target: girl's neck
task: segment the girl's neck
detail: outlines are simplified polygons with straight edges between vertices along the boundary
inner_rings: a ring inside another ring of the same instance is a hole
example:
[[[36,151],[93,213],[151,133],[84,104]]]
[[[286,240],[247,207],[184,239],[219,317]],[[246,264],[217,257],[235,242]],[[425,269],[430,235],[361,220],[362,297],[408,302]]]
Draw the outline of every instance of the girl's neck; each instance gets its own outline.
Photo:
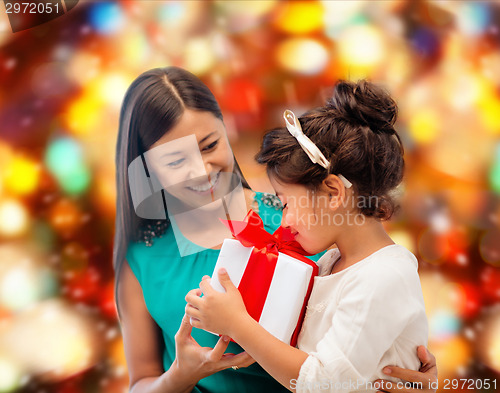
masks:
[[[371,218],[367,218],[364,224],[360,225],[350,225],[342,229],[336,243],[341,255],[340,259],[333,265],[332,273],[336,273],[362,260],[382,248],[394,243],[385,230],[381,222]]]

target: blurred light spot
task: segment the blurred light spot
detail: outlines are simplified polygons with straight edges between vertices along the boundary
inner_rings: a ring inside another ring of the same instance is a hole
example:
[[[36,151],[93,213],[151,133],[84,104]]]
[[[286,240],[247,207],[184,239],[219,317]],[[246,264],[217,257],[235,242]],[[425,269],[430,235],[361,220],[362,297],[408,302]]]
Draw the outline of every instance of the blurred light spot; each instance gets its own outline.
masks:
[[[119,35],[120,36],[118,44],[120,51],[120,57],[124,64],[131,68],[134,67],[140,67],[145,63],[149,63],[151,51],[150,42],[143,29],[137,28],[131,28]],[[160,29],[159,33],[161,38],[165,38]],[[163,60],[163,66],[166,66],[166,60]]]
[[[385,55],[385,46],[380,32],[375,27],[368,25],[356,25],[346,29],[339,38],[339,55],[343,64],[356,67],[372,67],[381,62]]]
[[[495,154],[492,165],[490,169],[489,176],[489,180],[491,187],[492,190],[497,193],[500,194],[500,143],[498,143],[495,150]]]
[[[58,283],[53,271],[40,263],[43,259],[38,248],[34,248],[31,243],[22,245],[16,244],[0,246],[0,259],[2,263],[0,270],[0,308],[4,307],[10,311],[17,312],[35,304],[40,300],[56,295],[58,288]]]
[[[485,31],[490,21],[490,10],[487,4],[480,2],[465,2],[460,5],[458,11],[459,11],[456,19],[458,27],[465,35],[470,35],[472,36],[480,34]]]
[[[78,228],[79,228],[82,223],[82,213],[78,207],[71,201],[67,199],[62,199],[53,205],[49,213],[49,220],[55,230],[61,233],[71,233]]]
[[[456,336],[450,339],[440,342],[433,342],[429,344],[429,349],[434,355],[439,365],[439,374],[440,378],[453,376],[456,375],[459,370],[467,367],[471,354],[471,348],[469,342],[464,337]]]
[[[366,1],[362,0],[354,1],[338,1],[324,0],[320,2],[325,9],[323,18],[325,26],[325,30],[328,36],[335,39],[338,38],[338,35],[343,29],[354,21],[362,11],[364,6],[366,5]]]
[[[18,315],[4,335],[5,341],[5,349],[22,365],[36,374],[42,374],[46,381],[59,381],[84,370],[95,364],[100,350],[94,325],[88,317],[78,312],[60,300],[46,300]]]
[[[111,2],[100,2],[98,3],[93,3],[89,10],[89,22],[96,31],[102,34],[111,34],[120,30],[125,25],[125,17],[121,8],[118,4]]]
[[[191,38],[187,43],[184,54],[184,63],[186,68],[196,75],[201,75],[207,72],[215,65],[216,59],[214,53],[214,46],[210,39],[206,37],[199,37],[197,38]]]
[[[484,315],[482,319],[483,326],[482,333],[478,338],[478,349],[480,360],[489,367],[496,371],[498,373],[500,373],[500,307],[496,306]]]
[[[293,34],[305,34],[320,30],[323,26],[323,7],[320,3],[304,1],[293,1],[295,2],[283,3],[283,10],[276,18],[275,22],[278,27],[285,32]]]
[[[440,128],[440,118],[434,110],[428,109],[423,109],[414,113],[411,117],[408,124],[410,133],[413,138],[417,143],[422,144],[427,144],[433,142],[437,136],[439,132]]]
[[[170,23],[178,23],[186,13],[187,9],[186,5],[181,1],[172,1],[168,3],[158,6],[158,18],[161,22]]]
[[[98,94],[100,99],[105,103],[111,104],[113,106],[117,109],[119,109],[121,105],[126,92],[130,84],[131,80],[122,74],[115,73],[115,74],[102,75],[96,82],[96,84],[98,87]]]
[[[53,141],[49,146],[46,152],[45,161],[50,172],[55,176],[63,190],[70,194],[77,194],[81,193],[87,189],[90,183],[90,173],[83,161],[83,156],[81,148],[76,141],[70,138],[61,138]]]
[[[104,110],[102,101],[92,91],[87,90],[80,97],[72,101],[69,106],[65,115],[65,124],[71,132],[77,136],[85,135],[97,131],[101,118],[101,114]],[[113,94],[113,92],[109,92],[109,94]]]
[[[21,386],[22,376],[22,372],[20,368],[10,359],[0,354],[0,392],[4,393],[16,391]]]
[[[16,236],[25,232],[28,226],[29,219],[28,214],[24,206],[16,200],[11,199],[0,201],[0,235],[9,236]]]
[[[483,92],[479,99],[478,106],[479,110],[480,118],[486,129],[490,133],[494,135],[500,134],[500,116],[497,115],[500,113],[500,100],[495,91],[490,87],[489,89]]]
[[[68,64],[65,70],[66,76],[69,79],[73,82],[78,84],[81,86],[85,86],[91,80],[97,76],[100,70],[101,60],[98,56],[89,52],[79,51],[69,59]]]
[[[395,243],[403,246],[407,249],[413,253],[415,253],[415,250],[413,238],[408,232],[401,230],[397,231],[390,231],[389,235]]]
[[[429,323],[429,339],[433,341],[441,341],[446,340],[456,335],[459,331],[461,327],[461,323],[460,319],[456,316],[448,312],[441,311],[431,316]]]
[[[0,285],[0,299],[3,304],[10,309],[15,311],[20,310],[37,302],[38,298],[37,284],[33,269],[25,264],[25,266],[21,266],[10,270],[1,278]]]
[[[449,231],[451,227],[450,219],[448,215],[443,211],[437,211],[432,214],[431,215],[429,219],[432,230],[437,233],[445,233]]]
[[[6,190],[18,195],[26,195],[32,193],[39,185],[40,165],[34,161],[21,156],[15,156],[4,169],[4,181]]]
[[[224,26],[224,30],[233,33],[240,33],[256,27],[260,24],[265,22],[264,17],[274,9],[278,3],[276,0],[232,1],[222,0],[218,0],[215,2],[217,13],[221,15],[221,25]]]
[[[285,41],[277,48],[277,57],[278,61],[283,68],[289,71],[299,73],[297,74],[313,75],[322,71],[325,67],[329,59],[328,54],[324,46],[315,40],[302,38],[294,38]]]

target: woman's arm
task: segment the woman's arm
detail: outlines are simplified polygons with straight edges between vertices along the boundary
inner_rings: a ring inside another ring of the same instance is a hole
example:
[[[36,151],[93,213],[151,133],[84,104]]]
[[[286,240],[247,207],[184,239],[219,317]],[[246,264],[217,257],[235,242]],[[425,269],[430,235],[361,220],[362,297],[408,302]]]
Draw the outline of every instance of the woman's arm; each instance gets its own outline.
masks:
[[[236,365],[240,367],[245,367],[254,362],[246,353],[235,355],[224,353],[229,341],[221,338],[214,348],[201,348],[191,336],[191,326],[185,316],[175,337],[176,347],[176,359],[167,372],[163,371],[162,354],[163,342],[160,329],[150,315],[146,307],[140,285],[126,261],[120,273],[120,284],[118,288],[118,298],[120,306],[120,320],[129,375],[130,393],[163,393],[174,392],[178,393],[191,392],[198,380],[226,368]]]
[[[187,303],[186,313],[191,319],[192,326],[227,335],[231,337],[270,374],[279,382],[288,389],[294,391],[291,381],[297,379],[302,365],[308,356],[308,354],[281,341],[268,332],[248,314],[238,289],[232,283],[225,269],[219,269],[219,276],[220,283],[225,289],[227,293],[220,293],[211,287],[209,277],[205,276],[199,286],[205,295],[200,299],[201,292],[197,290],[190,291],[186,298]]]

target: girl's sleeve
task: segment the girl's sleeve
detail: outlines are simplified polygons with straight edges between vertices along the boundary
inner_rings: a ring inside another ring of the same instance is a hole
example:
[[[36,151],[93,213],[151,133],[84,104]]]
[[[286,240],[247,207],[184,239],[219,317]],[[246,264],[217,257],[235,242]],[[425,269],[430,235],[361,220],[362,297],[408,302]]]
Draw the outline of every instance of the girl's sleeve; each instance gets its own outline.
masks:
[[[415,294],[411,294],[408,283],[400,273],[389,268],[367,269],[355,275],[344,286],[340,292],[337,309],[333,316],[330,327],[324,337],[319,341],[315,351],[310,353],[300,370],[296,388],[297,393],[321,391],[348,392],[366,387],[365,381],[370,379],[377,371],[380,360],[396,339],[421,310],[422,306],[415,299]]]

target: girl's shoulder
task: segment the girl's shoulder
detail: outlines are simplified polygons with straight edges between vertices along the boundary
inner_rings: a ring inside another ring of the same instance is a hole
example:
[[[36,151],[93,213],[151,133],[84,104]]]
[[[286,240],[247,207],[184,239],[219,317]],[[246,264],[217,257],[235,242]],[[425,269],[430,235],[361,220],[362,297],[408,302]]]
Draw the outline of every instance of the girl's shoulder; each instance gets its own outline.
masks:
[[[353,274],[356,275],[358,280],[368,283],[372,283],[375,281],[380,280],[386,284],[399,282],[404,286],[419,280],[418,273],[418,262],[414,254],[403,246],[397,244],[393,244],[382,248],[363,260],[354,265]]]

